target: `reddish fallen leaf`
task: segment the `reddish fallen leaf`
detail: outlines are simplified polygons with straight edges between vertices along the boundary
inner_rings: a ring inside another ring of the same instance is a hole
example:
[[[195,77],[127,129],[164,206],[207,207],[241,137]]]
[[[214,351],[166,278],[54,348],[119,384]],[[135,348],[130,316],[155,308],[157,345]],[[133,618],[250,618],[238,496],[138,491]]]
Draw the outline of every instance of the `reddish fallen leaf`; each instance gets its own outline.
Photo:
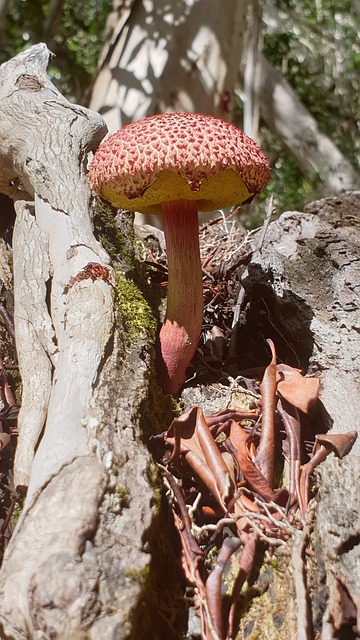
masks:
[[[339,434],[325,433],[327,434],[319,434],[315,436],[314,454],[318,451],[321,446],[323,446],[327,449],[329,453],[333,451],[337,457],[341,459],[348,454],[351,450],[358,436],[357,430],[345,433]]]
[[[191,520],[186,505],[184,496],[182,490],[170,472],[163,469],[162,473],[167,480],[175,498],[181,515],[181,521],[179,517],[175,523],[180,533],[184,552],[189,566],[193,561],[197,565],[198,559],[202,557],[204,553],[199,546],[191,531]]]
[[[302,412],[306,413],[317,400],[320,380],[313,378],[304,378],[298,370],[283,364],[276,365],[276,353],[272,340],[267,340],[271,350],[271,362],[265,370],[260,387],[262,401],[260,409],[245,412],[227,409],[205,418],[201,408],[195,407],[173,421],[163,438],[172,448],[172,454],[167,464],[176,466],[176,479],[168,469],[162,472],[171,475],[169,483],[173,490],[173,511],[182,546],[182,560],[186,576],[194,588],[194,604],[201,620],[201,636],[203,640],[229,640],[236,635],[238,619],[237,606],[244,582],[253,568],[257,553],[267,546],[271,548],[281,543],[285,546],[296,524],[294,514],[287,517],[289,506],[296,506],[297,500],[302,516],[306,512],[309,496],[310,478],[315,468],[332,451],[341,458],[349,452],[356,438],[356,432],[345,434],[328,434],[316,436],[312,457],[308,463],[301,468],[301,430]],[[289,488],[273,489],[275,431],[281,421],[286,430],[288,447],[286,453],[290,459],[290,475]],[[242,546],[237,577],[231,594],[227,593],[224,608],[224,569],[231,556],[239,547],[241,539]],[[339,615],[338,628],[342,628],[352,621],[351,601],[345,617]],[[251,434],[260,417],[261,421],[260,441]],[[212,549],[217,554],[215,564],[208,562]],[[345,591],[339,588],[341,608]],[[246,419],[250,421],[242,426],[240,422]],[[180,480],[185,468],[184,480]]]
[[[260,511],[260,506],[252,501],[248,496],[243,493],[242,493],[238,499],[242,504],[245,510],[251,512],[256,513]]]
[[[262,400],[262,406],[261,429],[260,440],[255,459],[255,462],[262,474],[271,486],[272,483],[274,467],[275,447],[275,413],[276,391],[276,354],[273,342],[269,339],[267,341],[271,350],[272,356],[270,364],[266,367],[262,381],[260,385],[260,389]]]
[[[250,459],[247,444],[249,440],[249,434],[247,434],[241,426],[234,421],[230,421],[230,440],[237,450],[239,466],[244,477],[252,489],[267,501],[274,501],[275,493],[267,480],[254,462]]]
[[[9,444],[11,437],[8,433],[0,432],[0,451],[1,451]]]
[[[288,401],[279,399],[277,405],[277,409],[285,429],[289,445],[289,484],[288,488],[291,501],[292,504],[296,499],[299,503],[300,497],[300,491],[299,486],[301,459],[300,422],[297,409],[291,405]]]
[[[206,582],[205,590],[207,606],[215,632],[219,638],[223,638],[223,621],[222,598],[222,577],[227,563],[231,557],[241,546],[241,540],[237,537],[227,537],[223,542],[218,555],[217,561]]]
[[[194,406],[192,409],[173,421],[165,435],[165,440],[173,446],[172,460],[181,454],[189,465],[201,479],[222,507],[226,512],[226,505],[233,493],[234,487],[229,470],[213,437],[205,419],[202,409]]]
[[[277,391],[280,396],[305,413],[307,413],[317,400],[320,386],[320,379],[313,377],[304,377],[299,370],[291,367],[285,364],[279,364],[276,366],[277,374]]]
[[[236,632],[236,617],[239,597],[243,586],[248,576],[254,565],[257,552],[259,539],[256,533],[252,532],[248,533],[242,532],[241,537],[243,548],[240,557],[239,568],[236,580],[235,581],[231,598],[232,602],[230,609],[228,623],[228,631],[227,640],[235,638]]]
[[[212,426],[217,427],[231,419],[235,420],[237,422],[241,422],[244,420],[252,420],[256,421],[260,414],[259,409],[247,410],[242,411],[229,408],[218,412],[206,417],[206,421],[211,429]]]

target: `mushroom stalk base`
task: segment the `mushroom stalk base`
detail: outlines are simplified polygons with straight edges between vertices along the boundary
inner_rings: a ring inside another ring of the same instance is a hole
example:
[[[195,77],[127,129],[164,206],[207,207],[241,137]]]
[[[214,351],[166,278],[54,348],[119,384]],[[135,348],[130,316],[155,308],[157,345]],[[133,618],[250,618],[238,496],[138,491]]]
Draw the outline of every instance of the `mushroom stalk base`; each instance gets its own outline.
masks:
[[[167,392],[176,395],[185,380],[187,368],[196,350],[201,330],[203,313],[203,299],[202,274],[199,245],[198,212],[196,203],[188,200],[178,200],[164,203],[162,207],[165,238],[167,250],[168,266],[168,287],[167,308],[165,321],[160,332],[160,347],[163,367],[162,381]]]

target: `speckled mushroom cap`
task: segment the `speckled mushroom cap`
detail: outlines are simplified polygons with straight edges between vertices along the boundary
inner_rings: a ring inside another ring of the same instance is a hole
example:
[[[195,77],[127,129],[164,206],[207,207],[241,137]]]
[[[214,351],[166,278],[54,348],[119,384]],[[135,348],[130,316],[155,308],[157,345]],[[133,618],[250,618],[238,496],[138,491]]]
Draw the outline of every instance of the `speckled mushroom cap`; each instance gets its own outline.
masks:
[[[89,181],[92,189],[116,207],[147,213],[161,213],[161,204],[165,201],[184,199],[197,200],[198,211],[210,211],[234,205],[249,200],[267,184],[270,176],[270,168],[264,154],[258,145],[238,128],[220,119],[205,115],[184,113],[167,113],[148,117],[125,126],[106,140],[97,150],[89,171]]]

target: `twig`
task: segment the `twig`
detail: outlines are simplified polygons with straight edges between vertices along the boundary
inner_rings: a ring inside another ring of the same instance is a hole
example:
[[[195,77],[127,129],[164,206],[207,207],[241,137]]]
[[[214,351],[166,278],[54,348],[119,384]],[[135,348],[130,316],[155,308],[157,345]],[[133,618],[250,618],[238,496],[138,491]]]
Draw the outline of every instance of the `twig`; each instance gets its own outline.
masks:
[[[281,506],[276,503],[272,501],[267,504],[260,500],[256,497],[254,497],[254,502],[263,508],[265,512],[268,517],[275,525],[279,525],[280,521],[282,525],[281,528],[282,528],[290,533],[293,533],[295,529],[291,525],[288,521],[285,511]],[[269,506],[273,508],[281,515],[282,519],[281,521],[276,519],[271,513],[269,509]]]
[[[271,546],[277,546],[286,545],[288,542],[279,537],[272,537],[265,533],[263,529],[257,525],[254,521],[254,519],[261,521],[269,522],[268,518],[264,514],[260,514],[251,512],[245,512],[244,516],[250,525],[257,533],[262,540]]]
[[[210,524],[199,527],[193,523],[193,529],[197,535],[201,536],[204,532],[216,532],[225,526],[229,525],[233,525],[242,516],[234,517],[228,516],[230,517],[225,517],[220,519],[216,524]]]
[[[193,560],[204,555],[192,533],[191,527],[193,526],[189,515],[182,490],[172,475],[163,465],[158,465],[167,481],[173,494],[179,509],[181,517],[182,529],[182,534],[185,534],[187,547],[192,559]]]

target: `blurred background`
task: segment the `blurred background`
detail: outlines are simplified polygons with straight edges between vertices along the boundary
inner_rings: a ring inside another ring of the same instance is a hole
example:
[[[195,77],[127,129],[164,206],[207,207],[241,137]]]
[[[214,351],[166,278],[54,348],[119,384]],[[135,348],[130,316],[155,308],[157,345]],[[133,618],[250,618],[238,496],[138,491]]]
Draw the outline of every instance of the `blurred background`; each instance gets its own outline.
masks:
[[[242,222],[250,229],[260,225],[270,194],[274,199],[275,213],[302,208],[305,203],[318,198],[360,188],[359,148],[360,96],[360,0],[222,0],[0,0],[0,62],[4,62],[28,46],[43,41],[55,55],[49,70],[51,78],[68,99],[95,109],[103,115],[111,133],[130,121],[160,112],[178,110],[213,114],[233,122],[259,143],[268,156],[272,167],[272,179],[264,193],[240,213]]]

